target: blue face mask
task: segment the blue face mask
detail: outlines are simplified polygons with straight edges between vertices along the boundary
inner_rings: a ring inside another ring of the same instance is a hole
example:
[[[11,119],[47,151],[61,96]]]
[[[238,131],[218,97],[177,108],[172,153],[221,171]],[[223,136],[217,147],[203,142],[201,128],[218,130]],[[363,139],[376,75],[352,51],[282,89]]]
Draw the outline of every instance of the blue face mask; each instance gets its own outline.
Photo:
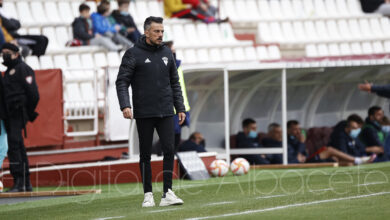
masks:
[[[248,135],[248,137],[252,138],[256,138],[257,136],[257,132],[253,131],[250,131]]]
[[[361,128],[357,128],[359,129],[354,129],[350,131],[350,134],[351,138],[356,139],[359,135],[361,131]]]
[[[123,11],[121,11],[120,14],[124,16],[130,15],[129,14],[129,12]]]
[[[388,134],[389,132],[390,134],[390,126],[388,125],[384,126],[382,126],[382,131]]]

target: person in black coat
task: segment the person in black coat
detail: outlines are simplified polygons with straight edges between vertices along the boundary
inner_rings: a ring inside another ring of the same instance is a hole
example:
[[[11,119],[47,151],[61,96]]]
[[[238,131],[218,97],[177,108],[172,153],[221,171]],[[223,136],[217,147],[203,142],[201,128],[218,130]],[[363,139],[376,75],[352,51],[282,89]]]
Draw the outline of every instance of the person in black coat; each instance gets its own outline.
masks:
[[[236,137],[236,144],[237,148],[260,148],[261,146],[258,136],[257,132],[257,128],[256,121],[250,118],[248,118],[243,120],[242,125],[243,131],[238,133]],[[240,157],[242,157],[246,159],[251,164],[268,164],[271,163],[267,160],[265,155],[253,154],[255,155],[246,155],[240,155]]]
[[[205,142],[203,137],[201,133],[199,132],[194,132],[194,133],[190,135],[189,139],[182,143],[179,147],[179,152],[191,151],[202,152],[207,152],[205,148]]]
[[[129,8],[130,0],[118,0],[118,10],[114,10],[111,14],[111,16],[115,19],[116,23],[117,23],[125,27],[127,28],[119,33],[134,43],[138,41],[138,40],[141,36],[141,34],[138,29],[135,23],[133,18],[130,14],[129,12]]]
[[[264,147],[269,148],[278,148],[282,147],[282,129],[280,125],[276,123],[271,123],[268,127],[268,132],[267,137],[264,137],[261,142]],[[283,159],[282,154],[270,154],[266,155],[267,159],[273,164],[279,164],[283,163]]]
[[[4,99],[7,109],[9,129],[8,136],[8,143],[9,145],[8,156],[10,163],[10,170],[14,180],[14,185],[8,192],[32,191],[29,169],[28,160],[25,147],[23,141],[22,132],[23,128],[26,136],[26,123],[29,121],[33,122],[38,115],[35,111],[39,100],[39,94],[37,85],[35,79],[35,72],[24,62],[23,62],[19,54],[19,48],[13,44],[7,43],[2,46],[3,64],[7,67],[3,79],[3,83]]]
[[[306,144],[305,146],[306,137],[302,132],[299,122],[295,120],[291,120],[287,122],[288,143],[288,163],[304,163],[306,160],[307,153],[306,152]]]
[[[9,33],[14,39],[17,44],[22,48],[21,54],[24,58],[25,57],[31,54],[37,56],[45,55],[48,44],[48,39],[46,36],[42,35],[22,35],[17,32],[21,27],[21,25],[19,21],[15,19],[6,17],[2,14],[0,14],[2,25]],[[2,0],[0,0],[0,7],[2,7]]]
[[[361,131],[361,127],[363,126],[363,121],[361,117],[357,115],[353,114],[354,115],[350,115],[346,121],[344,120],[340,122],[335,126],[333,131],[330,137],[329,145],[349,155],[356,157],[361,157],[366,155],[365,147],[358,138]]]
[[[164,158],[163,161],[163,185],[164,194],[160,206],[179,204],[183,203],[182,199],[177,198],[172,191],[172,175],[174,160],[174,125],[173,116],[176,112],[179,116],[180,125],[185,121],[185,108],[178,74],[173,55],[170,49],[162,43],[163,37],[163,18],[157,17],[148,17],[144,23],[144,27],[145,35],[141,37],[134,47],[127,50],[123,56],[116,82],[116,86],[120,107],[125,118],[132,120],[133,116],[128,89],[131,84],[134,115],[136,121],[139,137],[140,159],[140,169],[142,176],[145,196],[143,204],[143,207],[149,207],[154,206],[154,201],[152,191],[152,185],[151,168],[150,163],[154,129],[156,129],[161,141]]]

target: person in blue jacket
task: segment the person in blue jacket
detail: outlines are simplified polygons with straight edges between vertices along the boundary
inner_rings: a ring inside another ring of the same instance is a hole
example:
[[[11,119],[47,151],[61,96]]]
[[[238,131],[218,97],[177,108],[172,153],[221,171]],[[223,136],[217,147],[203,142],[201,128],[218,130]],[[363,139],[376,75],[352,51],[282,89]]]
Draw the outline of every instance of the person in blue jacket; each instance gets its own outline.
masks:
[[[123,36],[119,33],[122,28],[122,26],[114,22],[110,22],[109,17],[111,12],[110,9],[110,4],[107,0],[103,0],[98,6],[97,8],[97,12],[96,12],[91,15],[92,23],[94,34],[98,34],[103,35],[107,37],[110,37],[114,42],[123,46],[123,49],[127,49],[133,46],[133,43],[125,37]]]

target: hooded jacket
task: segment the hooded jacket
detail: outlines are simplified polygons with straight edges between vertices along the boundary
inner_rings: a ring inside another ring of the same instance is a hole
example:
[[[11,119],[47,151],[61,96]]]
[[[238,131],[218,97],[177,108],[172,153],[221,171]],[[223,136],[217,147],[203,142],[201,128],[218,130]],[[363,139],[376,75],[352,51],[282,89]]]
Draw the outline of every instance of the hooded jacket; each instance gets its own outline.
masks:
[[[116,88],[121,110],[127,107],[131,107],[128,89],[131,84],[132,91],[132,97],[134,108],[134,118],[142,118],[163,117],[174,116],[174,106],[177,112],[185,112],[179,79],[173,55],[170,49],[163,44],[158,46],[153,46],[146,43],[146,37],[143,35],[138,41],[133,48],[128,49],[123,56],[116,82]]]

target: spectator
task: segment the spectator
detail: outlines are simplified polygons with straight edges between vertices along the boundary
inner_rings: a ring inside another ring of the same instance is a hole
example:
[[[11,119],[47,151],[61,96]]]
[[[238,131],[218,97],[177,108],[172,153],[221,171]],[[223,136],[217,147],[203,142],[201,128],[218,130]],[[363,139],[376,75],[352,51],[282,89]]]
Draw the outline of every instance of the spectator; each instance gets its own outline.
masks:
[[[80,45],[92,45],[101,46],[111,51],[119,51],[121,48],[121,46],[117,45],[109,38],[98,33],[94,34],[93,29],[92,22],[90,18],[90,7],[84,3],[79,6],[79,8],[80,16],[73,21],[72,25],[73,31],[73,35],[74,39],[80,42]]]
[[[193,5],[189,4],[185,4],[180,0],[164,0],[164,8],[165,16],[173,18],[180,18],[198,20],[202,21],[206,23],[215,23],[228,22],[229,20],[230,19],[226,18],[222,20],[216,18],[212,16],[208,16],[198,12],[199,11],[192,9]]]
[[[276,123],[273,123],[268,126],[268,132],[267,137],[263,138],[262,141],[262,145],[265,147],[278,147],[278,148],[282,147],[282,141],[283,137],[282,133],[282,129],[280,125]],[[267,159],[269,160],[271,164],[279,164],[283,163],[283,159],[281,154],[268,154],[270,155],[266,155]]]
[[[288,121],[287,125],[288,141],[288,163],[302,163],[306,161],[306,147],[304,143],[305,143],[306,138],[301,129],[298,121],[294,120],[290,120],[292,121]]]
[[[384,152],[389,160],[390,158],[390,121],[388,117],[384,117],[382,123],[382,130],[385,134],[386,137],[384,145]]]
[[[366,155],[364,145],[359,141],[358,137],[361,131],[363,125],[363,121],[361,117],[355,114],[348,116],[348,119],[337,124],[331,135],[329,145],[349,155],[357,157],[361,157]]]
[[[390,16],[390,0],[360,0],[362,7],[363,11],[367,13],[377,12],[385,16]]]
[[[138,29],[134,21],[132,16],[129,13],[129,8],[130,0],[118,0],[118,10],[114,10],[111,14],[112,18],[119,24],[122,26],[122,30],[119,32],[129,40],[134,43],[140,38],[141,34]]]
[[[211,5],[210,1],[208,0],[183,0],[183,3],[186,4],[191,4],[192,8],[194,9],[200,13],[208,17],[215,17],[218,10],[215,6]]]
[[[188,140],[182,143],[179,147],[179,152],[190,151],[203,152],[207,152],[205,148],[205,141],[201,133],[199,132],[194,132],[189,138]]]
[[[98,6],[97,8],[97,12],[92,14],[91,16],[93,29],[94,30],[94,34],[100,34],[113,40],[114,42],[123,46],[123,49],[127,49],[133,46],[133,43],[130,41],[125,37],[119,34],[119,32],[122,28],[122,26],[111,22],[109,21],[108,17],[110,14],[110,4],[107,0],[103,0]]]
[[[368,116],[363,126],[362,131],[359,137],[361,141],[365,144],[367,153],[374,153],[379,155],[377,161],[387,161],[388,159],[384,152],[384,144],[386,136],[382,130],[381,122],[382,122],[384,115],[383,110],[378,106],[372,106],[368,111]]]
[[[292,120],[287,123],[288,143],[288,162],[291,163],[317,162],[324,162],[337,161],[343,163],[350,163],[357,164],[370,163],[376,158],[375,154],[370,157],[354,157],[338,150],[333,147],[329,146],[325,146],[321,148],[316,152],[308,157],[306,157],[305,141],[306,139],[304,133],[300,127],[298,121]]]
[[[22,48],[21,55],[25,57],[31,54],[36,56],[40,56],[45,54],[47,48],[48,42],[48,38],[42,35],[21,35],[17,33],[21,26],[20,22],[17,20],[12,18],[8,18],[1,10],[0,12],[1,26],[2,30],[5,40],[5,42],[10,43],[17,45]],[[2,7],[3,0],[0,0],[0,7]]]
[[[242,125],[243,131],[238,133],[236,139],[237,144],[237,148],[259,148],[262,146],[259,142],[257,131],[257,127],[256,122],[252,119],[248,118],[248,119],[243,120]],[[240,156],[246,159],[247,159],[250,164],[268,164],[271,163],[267,160],[265,155],[242,155]]]

